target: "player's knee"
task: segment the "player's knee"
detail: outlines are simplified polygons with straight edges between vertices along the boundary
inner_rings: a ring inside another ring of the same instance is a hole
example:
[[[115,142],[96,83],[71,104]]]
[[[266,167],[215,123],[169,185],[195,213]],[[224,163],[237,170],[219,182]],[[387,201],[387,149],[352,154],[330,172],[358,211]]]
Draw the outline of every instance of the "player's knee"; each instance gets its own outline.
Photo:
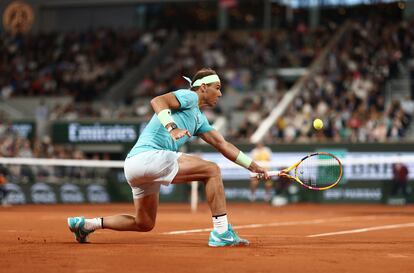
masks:
[[[138,231],[144,232],[148,232],[152,230],[153,229],[155,225],[155,221],[143,221],[139,219],[136,219],[135,222],[136,226]]]
[[[211,162],[210,165],[210,175],[216,177],[221,175],[221,171],[219,166],[215,163]]]

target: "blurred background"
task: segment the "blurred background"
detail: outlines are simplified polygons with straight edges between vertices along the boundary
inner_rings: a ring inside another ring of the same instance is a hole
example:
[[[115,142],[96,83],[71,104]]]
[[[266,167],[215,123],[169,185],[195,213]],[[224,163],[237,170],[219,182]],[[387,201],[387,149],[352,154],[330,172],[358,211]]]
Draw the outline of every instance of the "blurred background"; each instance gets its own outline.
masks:
[[[199,68],[208,67],[215,69],[222,79],[223,98],[215,109],[204,109],[209,121],[230,141],[246,152],[256,151],[257,160],[265,161],[270,149],[269,164],[276,168],[286,167],[312,151],[329,151],[349,163],[356,159],[358,164],[345,164],[345,175],[338,187],[324,192],[312,192],[277,179],[260,184],[256,190],[246,171],[236,167],[213,149],[194,138],[183,150],[221,164],[228,201],[265,202],[278,206],[298,202],[339,203],[346,202],[403,205],[414,201],[414,129],[412,119],[414,107],[414,1],[370,0],[226,0],[185,1],[127,0],[39,0],[15,1],[1,0],[0,5],[1,22],[0,30],[0,197],[4,205],[31,203],[93,203],[131,201],[130,190],[123,175],[122,161],[153,114],[149,101],[155,96],[189,86],[181,76],[192,76]],[[163,202],[189,202],[191,187],[186,185],[162,187],[161,198]],[[114,164],[105,167],[96,162],[88,167],[68,161],[63,165],[40,162],[36,158],[75,160],[79,162],[86,160],[104,160]],[[323,119],[324,129],[317,131],[311,126],[315,118]],[[203,188],[199,185],[200,202],[203,202]]]

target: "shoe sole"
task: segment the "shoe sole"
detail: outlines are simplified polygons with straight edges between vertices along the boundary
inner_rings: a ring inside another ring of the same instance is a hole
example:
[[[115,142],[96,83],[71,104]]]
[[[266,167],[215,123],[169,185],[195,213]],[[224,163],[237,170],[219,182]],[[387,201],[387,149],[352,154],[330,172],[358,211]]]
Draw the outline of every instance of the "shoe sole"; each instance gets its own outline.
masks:
[[[75,227],[72,227],[70,221],[71,218],[67,218],[67,221],[69,229],[74,235],[77,242],[78,241],[80,243],[88,243],[87,238],[89,236],[87,236],[83,238],[80,236],[78,236],[77,231],[76,233]]]
[[[208,243],[208,246],[213,247],[239,247],[248,246],[250,243],[247,242],[247,243],[240,242],[236,244],[214,244]]]

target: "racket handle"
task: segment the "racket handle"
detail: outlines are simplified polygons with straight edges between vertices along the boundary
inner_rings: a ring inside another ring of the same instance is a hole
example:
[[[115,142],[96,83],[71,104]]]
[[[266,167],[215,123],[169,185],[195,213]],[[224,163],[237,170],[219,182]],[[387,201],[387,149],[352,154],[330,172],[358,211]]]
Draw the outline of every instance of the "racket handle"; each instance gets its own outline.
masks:
[[[268,171],[267,173],[272,177],[277,176],[280,174],[280,171]],[[257,177],[258,175],[258,173],[250,173],[250,177],[253,178]]]

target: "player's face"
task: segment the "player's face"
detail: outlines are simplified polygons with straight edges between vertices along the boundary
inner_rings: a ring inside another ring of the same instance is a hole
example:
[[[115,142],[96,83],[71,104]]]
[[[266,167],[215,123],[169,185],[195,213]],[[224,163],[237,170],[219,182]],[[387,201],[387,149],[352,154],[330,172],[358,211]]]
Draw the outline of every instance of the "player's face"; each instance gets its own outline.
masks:
[[[212,107],[216,105],[218,102],[219,97],[223,96],[222,95],[221,90],[220,92],[221,86],[220,82],[216,82],[209,85],[207,85],[207,90],[205,100],[206,100],[206,104]]]

